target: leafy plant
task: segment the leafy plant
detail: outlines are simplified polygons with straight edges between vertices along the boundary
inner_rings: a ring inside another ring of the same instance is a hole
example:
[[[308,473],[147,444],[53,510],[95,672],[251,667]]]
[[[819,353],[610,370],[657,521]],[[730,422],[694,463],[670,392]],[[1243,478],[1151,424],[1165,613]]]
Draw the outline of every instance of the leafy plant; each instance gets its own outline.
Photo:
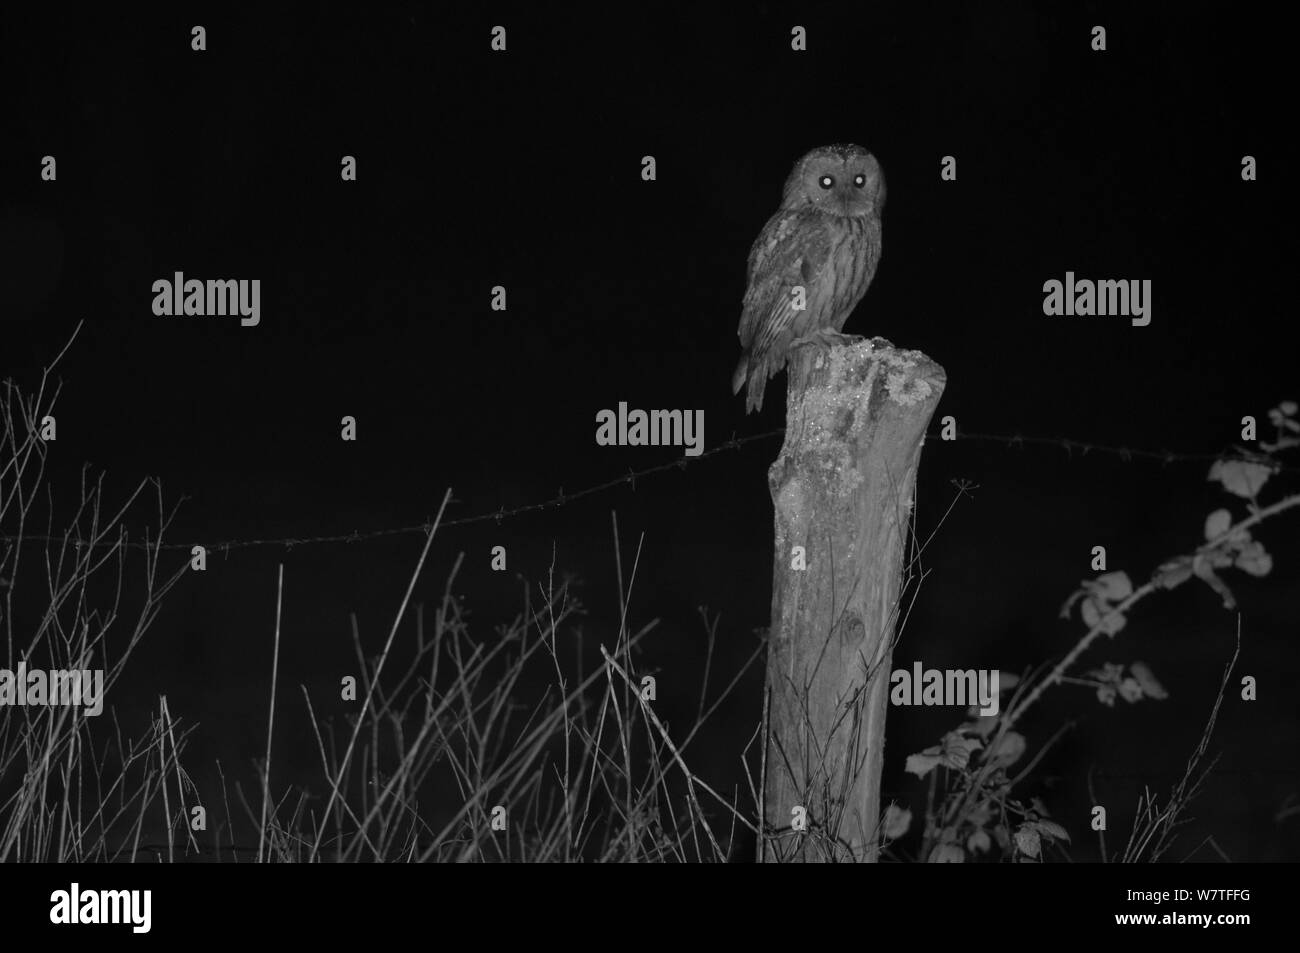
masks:
[[[1265,576],[1272,570],[1272,557],[1251,531],[1259,524],[1300,504],[1300,495],[1288,495],[1266,505],[1260,495],[1282,466],[1281,455],[1300,446],[1296,401],[1285,401],[1268,413],[1276,436],[1253,449],[1238,447],[1214,462],[1206,476],[1244,504],[1244,516],[1225,506],[1208,513],[1203,526],[1204,541],[1193,550],[1161,563],[1146,583],[1136,589],[1125,571],[1111,571],[1085,581],[1063,603],[1061,615],[1068,620],[1077,613],[1087,630],[1064,657],[1043,674],[1022,682],[1010,673],[1001,673],[1002,690],[1017,689],[1000,716],[977,717],[946,733],[938,744],[908,757],[905,770],[930,781],[920,857],[931,862],[961,862],[974,859],[1038,860],[1048,847],[1071,843],[1067,829],[1052,819],[1041,800],[1016,798],[1015,789],[1070,725],[1056,732],[1023,770],[1013,775],[1009,770],[1027,751],[1026,737],[1013,729],[1048,689],[1063,683],[1091,687],[1101,705],[1165,700],[1169,695],[1147,662],[1102,662],[1078,676],[1070,674],[1099,636],[1114,637],[1127,626],[1129,609],[1147,596],[1198,579],[1210,587],[1230,610],[1236,608],[1236,598],[1220,573],[1232,568],[1253,576]],[[1145,796],[1129,846],[1119,860],[1156,859],[1169,847],[1175,822],[1206,776],[1198,773],[1227,683],[1226,671],[1210,721],[1184,776],[1162,809],[1151,795]],[[898,813],[886,814],[882,825],[887,841],[903,837]]]

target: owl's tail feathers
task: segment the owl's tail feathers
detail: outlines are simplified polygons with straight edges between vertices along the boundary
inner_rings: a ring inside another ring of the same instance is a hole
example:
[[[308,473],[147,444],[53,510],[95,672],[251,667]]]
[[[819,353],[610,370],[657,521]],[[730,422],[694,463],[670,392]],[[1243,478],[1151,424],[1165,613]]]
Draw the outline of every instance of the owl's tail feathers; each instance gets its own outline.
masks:
[[[755,412],[761,410],[766,382],[770,375],[761,361],[757,367],[751,367],[751,355],[747,350],[741,357],[733,374],[732,381],[733,394],[738,394],[748,381],[746,397],[746,412]]]
[[[733,394],[738,394],[745,382],[748,374],[750,356],[747,350],[742,354],[732,376],[732,384]]]

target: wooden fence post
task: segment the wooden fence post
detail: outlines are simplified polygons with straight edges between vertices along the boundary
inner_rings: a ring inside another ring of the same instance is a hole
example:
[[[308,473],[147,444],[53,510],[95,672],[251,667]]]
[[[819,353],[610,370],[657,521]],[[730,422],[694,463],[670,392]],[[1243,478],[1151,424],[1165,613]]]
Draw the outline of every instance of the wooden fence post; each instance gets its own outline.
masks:
[[[768,475],[775,511],[775,561],[767,675],[768,719],[763,785],[764,861],[874,861],[878,857],[881,776],[891,657],[917,465],[926,430],[946,383],[943,369],[920,352],[899,350],[880,338],[830,348],[802,345],[790,353],[786,440]],[[807,821],[804,834],[791,829],[800,807]]]

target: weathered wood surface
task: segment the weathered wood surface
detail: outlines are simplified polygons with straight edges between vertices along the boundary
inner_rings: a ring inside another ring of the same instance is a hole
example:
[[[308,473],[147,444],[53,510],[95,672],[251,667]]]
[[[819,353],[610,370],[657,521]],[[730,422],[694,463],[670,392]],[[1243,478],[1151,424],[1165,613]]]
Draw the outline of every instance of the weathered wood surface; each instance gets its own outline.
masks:
[[[785,442],[768,475],[775,511],[775,564],[767,678],[769,715],[763,798],[767,832],[764,861],[877,860],[881,778],[889,675],[917,468],[925,433],[944,388],[944,369],[919,352],[896,349],[882,338],[827,348],[809,344],[795,349],[790,359]],[[791,831],[792,808],[805,808],[809,831],[801,835]]]

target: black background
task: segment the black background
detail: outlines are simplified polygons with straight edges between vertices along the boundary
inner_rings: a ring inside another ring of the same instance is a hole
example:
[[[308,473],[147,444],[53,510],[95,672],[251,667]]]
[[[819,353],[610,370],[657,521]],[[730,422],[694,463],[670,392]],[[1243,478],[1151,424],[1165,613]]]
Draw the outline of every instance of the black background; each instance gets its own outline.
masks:
[[[937,416],[955,415],[960,429],[1212,454],[1239,440],[1239,419],[1298,396],[1287,293],[1290,261],[1277,31],[1209,7],[1137,14],[1087,6],[1070,15],[1016,2],[983,8],[757,5],[742,13],[567,10],[446,13],[414,5],[363,14],[233,18],[212,8],[167,15],[5,21],[0,373],[29,386],[83,321],[64,363],[51,475],[59,515],[69,511],[82,462],[107,470],[110,499],[152,475],[170,500],[187,496],[168,537],[173,543],[358,533],[425,522],[451,486],[454,518],[537,502],[680,457],[672,448],[596,447],[594,417],[603,407],[704,408],[706,447],[783,425],[783,377],[756,418],[729,391],[747,253],[796,157],[825,142],[858,141],[877,154],[889,182],[881,269],[846,329],[922,350],[944,366],[949,381]],[[1019,669],[1065,652],[1082,631],[1056,611],[1088,569],[1093,545],[1139,582],[1163,559],[1197,546],[1207,512],[1236,502],[1205,481],[1205,466],[930,438],[918,479],[918,533],[928,538],[954,497],[953,479],[976,483],[939,528],[894,664]],[[610,511],[617,511],[625,568],[641,543],[630,624],[662,619],[643,664],[659,668],[664,712],[692,713],[706,648],[697,606],[722,612],[714,686],[753,651],[770,606],[772,513],[765,473],[780,444],[772,438],[549,510],[446,530],[417,588],[417,599],[435,601],[458,551],[467,555],[457,586],[486,633],[552,565],[580,576],[588,647],[616,639],[617,593]],[[215,760],[248,783],[263,747],[278,564],[286,573],[281,688],[306,684],[327,714],[341,674],[354,673],[347,615],[356,611],[368,650],[380,647],[422,543],[413,534],[355,543],[234,550],[174,590],[114,703],[141,718],[163,692],[173,711],[199,723],[186,762],[201,786],[216,785]],[[1071,831],[1085,831],[1084,770],[1093,766],[1123,831],[1143,784],[1166,791],[1197,741],[1238,625],[1209,589],[1188,587],[1143,603],[1117,641],[1092,650],[1089,661],[1145,659],[1172,694],[1167,702],[1102,709],[1086,689],[1059,690],[1025,726],[1035,747],[1067,716],[1081,722],[1044,764],[1037,792]],[[1215,741],[1223,756],[1183,843],[1238,860],[1295,859],[1298,821],[1273,818],[1297,784],[1295,522],[1284,517],[1259,532],[1277,559],[1270,578],[1230,577],[1243,606],[1241,672],[1261,678],[1259,703],[1226,702]],[[1121,318],[1044,317],[1042,283],[1065,275],[1152,280],[1153,321],[1142,329]],[[262,279],[262,319],[153,316],[151,283],[173,275]],[[722,787],[742,786],[738,756],[759,714],[760,671],[754,670],[696,746],[696,767]],[[955,712],[892,710],[885,792],[919,810],[923,786],[901,773],[902,759],[957,723]],[[316,759],[300,711],[277,723],[276,758],[284,783],[310,774]],[[493,545],[508,547],[510,573],[488,571]],[[358,443],[338,439],[343,414],[359,419]],[[509,52],[491,53],[489,29],[507,26]],[[359,181],[339,181],[341,156],[357,156]],[[789,50],[793,24],[808,28],[808,52]],[[190,51],[192,24],[207,27],[208,52]],[[1241,157],[1258,157],[1259,182],[1241,181]],[[491,286],[508,288],[508,311],[489,310]],[[957,157],[958,181],[939,181],[942,156]],[[38,179],[45,154],[58,158],[58,182]],[[1108,50],[1090,51],[1093,24],[1108,27]],[[657,158],[658,181],[641,181],[641,156]]]

